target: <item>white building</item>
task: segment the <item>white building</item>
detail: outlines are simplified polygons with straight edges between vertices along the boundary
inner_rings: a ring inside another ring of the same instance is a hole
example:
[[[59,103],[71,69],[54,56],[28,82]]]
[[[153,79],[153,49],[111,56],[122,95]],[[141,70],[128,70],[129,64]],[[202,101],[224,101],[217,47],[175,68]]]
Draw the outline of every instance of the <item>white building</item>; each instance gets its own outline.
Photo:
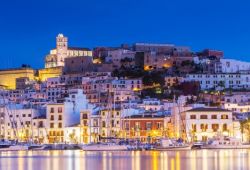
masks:
[[[75,126],[75,125],[80,124],[80,114],[81,110],[87,109],[92,106],[90,106],[87,99],[86,100],[86,95],[84,95],[82,90],[78,89],[73,89],[69,91],[69,97],[65,98],[65,101],[61,103],[52,103],[47,105],[47,127],[49,130],[49,141],[50,143],[59,142],[64,142],[69,141],[70,136],[66,136],[65,130],[64,128]]]
[[[46,91],[46,95],[48,99],[48,100],[52,101],[56,101],[58,99],[62,98],[64,94],[67,94],[67,88],[65,87],[65,83],[61,81],[61,78],[59,77],[54,77],[52,78],[48,78],[46,82],[46,87],[47,85]]]
[[[248,92],[232,92],[232,94],[226,94],[224,97],[224,103],[243,103],[250,102],[250,93]]]
[[[201,90],[213,89],[214,88],[219,90],[222,89],[226,88],[239,89],[245,88],[248,89],[250,88],[250,74],[189,74],[188,76],[187,74],[184,80],[185,81],[195,81],[200,83],[200,86]]]
[[[236,113],[245,113],[250,112],[250,103],[248,102],[246,103],[225,103],[223,107],[226,109],[230,110]]]
[[[108,51],[108,57],[105,58],[106,63],[107,62],[111,62],[113,63],[113,67],[116,68],[120,68],[122,64],[122,62],[120,61],[125,60],[130,61],[132,63],[134,60],[135,56],[135,52],[133,51],[128,50],[124,49],[118,49],[116,50]]]
[[[124,79],[126,78],[122,79],[123,78],[119,79],[116,79],[112,81],[112,87],[114,91],[117,90],[126,90],[137,91],[141,91],[143,87],[142,79]]]
[[[246,62],[233,59],[222,59],[220,60],[222,68],[222,73],[238,73],[244,71],[250,71],[250,62]]]
[[[164,110],[164,104],[159,100],[155,98],[145,98],[147,99],[143,99],[141,104],[138,104],[138,107],[145,109],[146,111],[150,110],[148,111],[155,111]]]
[[[234,128],[233,126],[233,122],[232,111],[227,110],[218,108],[195,108],[190,110],[189,110],[182,113],[182,118],[184,122],[184,126],[181,126],[182,130],[183,130],[187,133],[186,134],[182,134],[183,137],[187,136],[188,140],[191,141],[206,141],[210,138],[212,138],[219,135],[228,136],[235,136]]]
[[[36,131],[38,131],[38,128],[35,123],[34,125],[33,118],[40,116],[40,115],[39,111],[30,107],[26,107],[22,105],[9,105],[1,108],[2,114],[2,120],[4,120],[2,128],[2,132],[4,139],[12,140],[25,141],[34,141],[36,140],[38,136],[36,136]],[[42,133],[45,135],[43,131]]]
[[[65,58],[71,57],[82,56],[91,56],[92,58],[92,52],[91,50],[87,48],[69,47],[68,46],[68,39],[66,36],[65,38],[63,34],[58,34],[58,36],[56,38],[56,48],[50,51],[50,54],[46,56],[45,63],[45,68],[49,68],[53,67],[64,66],[64,62]]]

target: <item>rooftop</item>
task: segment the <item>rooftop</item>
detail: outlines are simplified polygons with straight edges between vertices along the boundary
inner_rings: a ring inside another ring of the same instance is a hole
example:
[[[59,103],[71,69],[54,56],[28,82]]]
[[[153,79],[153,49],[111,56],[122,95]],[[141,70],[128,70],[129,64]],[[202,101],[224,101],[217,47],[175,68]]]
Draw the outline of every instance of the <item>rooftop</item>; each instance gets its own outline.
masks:
[[[223,112],[230,112],[230,111],[225,109],[219,108],[214,108],[210,107],[208,108],[202,107],[200,108],[196,108],[186,111],[189,112],[199,112],[203,111],[208,112],[216,112],[214,111]]]

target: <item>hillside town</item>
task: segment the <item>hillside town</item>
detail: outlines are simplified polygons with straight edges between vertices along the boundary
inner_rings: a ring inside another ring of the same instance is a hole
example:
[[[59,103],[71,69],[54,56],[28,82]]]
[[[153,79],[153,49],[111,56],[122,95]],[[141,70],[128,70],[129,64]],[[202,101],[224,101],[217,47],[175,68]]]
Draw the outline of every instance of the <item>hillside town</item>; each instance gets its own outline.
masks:
[[[144,43],[126,44],[116,47],[96,47],[92,49],[84,47],[71,47],[68,38],[61,33],[56,38],[56,47],[50,50],[44,58],[44,68],[36,69],[27,64],[23,64],[20,68],[13,68],[0,70],[0,105],[0,140],[5,141],[33,142],[39,144],[49,143],[82,144],[95,143],[108,139],[138,140],[142,143],[152,143],[162,138],[180,139],[190,142],[205,142],[212,138],[219,136],[236,138],[244,142],[250,142],[250,123],[249,119],[250,107],[250,62],[239,61],[234,59],[226,59],[223,52],[215,49],[205,49],[201,51],[195,52],[188,47],[171,44],[158,44]]]

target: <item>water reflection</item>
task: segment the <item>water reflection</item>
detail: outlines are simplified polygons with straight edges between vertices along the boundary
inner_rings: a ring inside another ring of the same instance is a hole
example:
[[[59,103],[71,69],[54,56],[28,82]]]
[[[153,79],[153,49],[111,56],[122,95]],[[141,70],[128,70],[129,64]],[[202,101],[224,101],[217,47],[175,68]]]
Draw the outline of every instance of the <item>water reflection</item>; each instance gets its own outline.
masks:
[[[42,151],[0,152],[0,170],[30,170],[34,169],[39,170],[49,169],[56,170],[76,170],[101,169],[105,170],[120,169],[126,169],[138,170],[142,169],[163,170],[180,170],[187,169],[198,170],[202,169],[207,170],[219,170],[230,169],[235,170],[246,169],[250,169],[250,150],[194,150],[190,151],[176,151],[178,152],[170,151],[161,152],[155,151],[147,151],[139,152],[141,151],[123,152],[97,152],[75,151]]]

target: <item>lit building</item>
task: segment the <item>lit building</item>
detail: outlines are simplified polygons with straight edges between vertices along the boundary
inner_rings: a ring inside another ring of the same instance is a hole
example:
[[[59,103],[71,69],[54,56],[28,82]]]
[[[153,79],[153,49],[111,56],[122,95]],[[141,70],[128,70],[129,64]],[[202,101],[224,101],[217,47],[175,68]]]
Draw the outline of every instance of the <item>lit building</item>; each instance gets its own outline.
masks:
[[[107,63],[111,63],[113,64],[113,68],[117,68],[118,69],[122,66],[127,67],[132,66],[136,63],[134,63],[135,53],[136,52],[124,49],[115,49],[117,50],[112,50],[108,51],[108,55],[105,59],[105,60]]]
[[[195,108],[181,113],[181,118],[183,122],[184,126],[181,126],[181,131],[179,132],[182,132],[181,137],[188,140],[189,141],[206,141],[210,138],[212,138],[218,136],[234,136],[234,133],[232,111],[227,110],[218,108]]]
[[[25,78],[31,80],[29,81],[35,80],[35,70],[29,67],[23,67],[19,68],[11,69],[0,70],[0,86],[2,86],[6,88],[7,89],[16,89],[16,79],[21,78]]]
[[[63,72],[63,67],[51,67],[53,68],[49,68],[39,69],[38,72],[38,76],[39,74],[38,80],[42,81],[46,81],[48,78],[57,77],[61,76]]]
[[[175,85],[179,85],[182,81],[183,83],[184,78],[182,77],[176,77],[169,76],[165,77],[165,86],[167,87],[171,87]]]
[[[250,112],[250,104],[249,102],[243,103],[227,103],[229,102],[225,103],[223,107],[226,109],[233,111],[231,112],[240,113],[246,113]]]
[[[142,142],[155,142],[157,138],[168,137],[172,137],[173,130],[171,124],[170,117],[164,115],[148,114],[142,114],[138,115],[133,115],[126,117],[122,118],[122,134],[123,138],[132,139],[138,139]]]
[[[56,49],[51,50],[49,55],[46,56],[45,63],[45,68],[49,68],[53,67],[64,66],[65,58],[71,57],[84,56],[91,56],[92,58],[92,52],[90,49],[86,48],[80,48],[72,47],[68,47],[68,38],[63,35],[64,34],[59,34],[56,38]]]
[[[232,59],[221,59],[220,62],[221,62],[222,70],[223,73],[232,73],[249,72],[250,70],[250,62],[246,62]]]
[[[230,89],[228,88],[235,89],[244,89],[242,88],[249,89],[250,87],[250,83],[249,74],[188,74],[184,79],[184,81],[189,81],[187,82],[194,81],[199,82],[201,90],[216,89],[220,90],[223,89]]]
[[[4,111],[4,139],[11,140],[16,140],[25,142],[30,140],[35,141],[34,131],[38,130],[36,126],[33,125],[33,118],[34,118],[40,115],[39,114],[38,110],[28,107],[21,105],[10,105],[6,107],[5,107],[3,113]]]
[[[51,143],[55,143],[69,141],[68,139],[72,137],[67,136],[66,137],[67,133],[65,133],[65,128],[72,127],[78,124],[80,124],[80,111],[86,109],[89,107],[88,102],[86,98],[86,95],[83,94],[82,90],[78,89],[73,89],[69,91],[69,97],[65,98],[65,101],[61,103],[52,103],[47,105],[47,113],[46,117],[47,121],[47,128],[49,132],[49,142]]]
[[[120,131],[121,133],[121,110],[119,109],[108,109],[106,110],[101,110],[101,117],[100,124],[101,128],[100,133],[101,137],[119,137],[121,136]]]

